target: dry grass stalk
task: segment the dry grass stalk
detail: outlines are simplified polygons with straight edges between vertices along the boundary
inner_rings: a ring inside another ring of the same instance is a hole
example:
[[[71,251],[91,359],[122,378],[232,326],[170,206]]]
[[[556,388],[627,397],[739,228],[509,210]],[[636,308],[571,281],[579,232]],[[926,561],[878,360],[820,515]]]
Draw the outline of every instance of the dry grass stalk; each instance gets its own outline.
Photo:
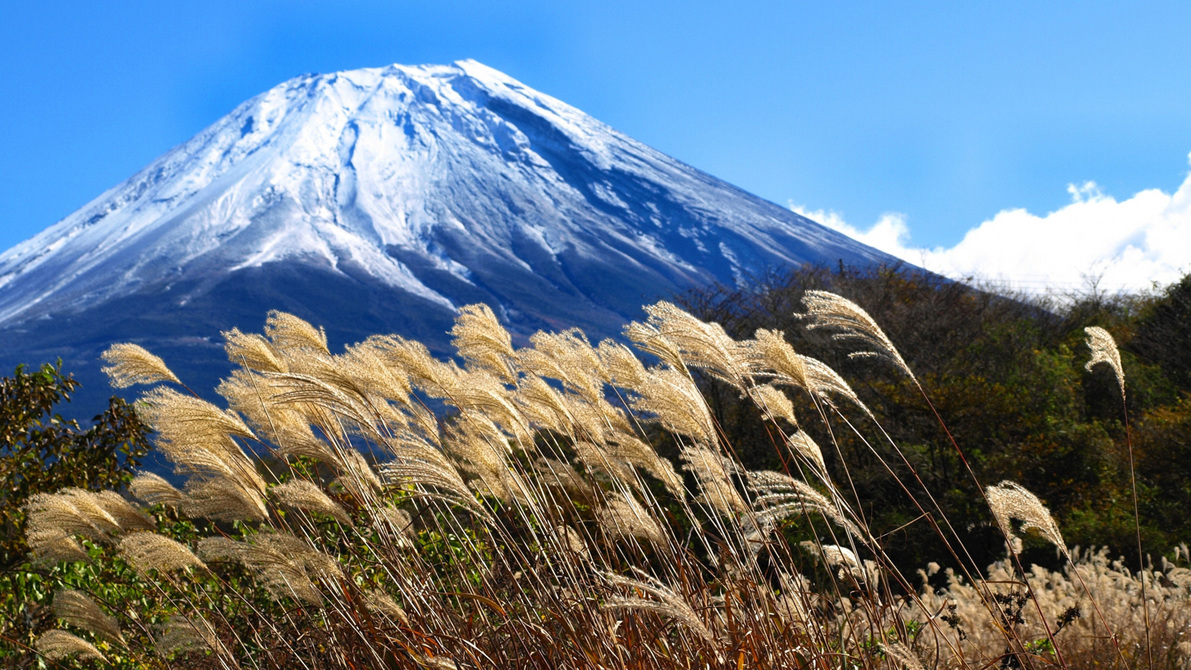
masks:
[[[919,656],[939,668],[994,663],[1005,648],[1005,633],[978,649],[932,618],[945,608],[932,593],[896,606],[897,579],[842,545],[810,543],[806,548],[854,586],[847,598],[821,591],[794,568],[783,521],[813,513],[812,530],[843,528],[847,544],[886,559],[869,529],[833,488],[819,447],[800,429],[787,438],[790,449],[811,468],[818,488],[778,472],[745,472],[721,445],[711,411],[687,369],[700,369],[747,392],[768,419],[795,423],[793,404],[777,386],[797,386],[828,406],[842,397],[866,410],[845,380],[823,363],[795,353],[779,331],[757,330],[754,340],[735,342],[716,324],[705,323],[665,302],[625,332],[665,364],[647,370],[630,348],[606,340],[594,349],[580,331],[533,335],[532,348],[515,351],[491,309],[464,307],[452,331],[467,368],[434,359],[423,345],[392,336],[374,337],[332,356],[322,331],[291,315],[270,313],[267,338],[228,331],[228,356],[244,367],[219,387],[232,412],[163,389],[149,393],[147,417],[159,428],[159,446],[188,479],[182,492],[152,474],[134,479],[132,492],[147,503],[173,505],[182,516],[245,521],[244,541],[215,536],[199,540],[196,551],[150,531],[152,522],[116,494],[73,491],[31,499],[29,544],[45,559],[86,556],[76,537],[113,545],[143,577],[171,590],[197,566],[219,573],[224,560],[243,565],[287,614],[266,624],[288,647],[315,638],[333,667],[382,663],[388,653],[425,666],[455,667],[438,640],[459,641],[450,653],[470,665],[511,667],[548,656],[557,667],[700,667],[751,662],[774,669],[837,664],[841,652],[858,668],[886,664],[920,670]],[[866,342],[873,351],[856,352],[905,362],[863,310],[830,294],[811,294],[807,312],[814,324]],[[159,650],[211,648],[225,668],[236,662],[197,602],[159,633]],[[987,491],[999,525],[1018,518],[1062,547],[1062,538],[1040,501],[1007,481]],[[294,463],[287,482],[269,487],[236,440],[260,438],[282,458],[310,457],[319,463],[316,476]],[[653,422],[672,433],[712,520],[692,511],[683,478],[643,437],[641,424]],[[1170,567],[1164,575],[1158,619],[1178,639],[1191,571]],[[1103,602],[1133,582],[1093,561],[1094,570],[1080,573]],[[1031,573],[1048,619],[1059,620],[1048,592],[1067,593],[1059,576]],[[886,638],[885,630],[906,630],[910,622],[934,621],[911,648]],[[342,527],[317,525],[274,509],[278,504],[329,515]],[[438,399],[460,412],[442,423],[420,402]],[[629,637],[619,637],[606,612],[620,612]],[[973,588],[970,617],[990,617]],[[673,509],[691,524],[688,534],[669,523]],[[643,475],[658,479],[674,498],[655,499],[654,483]],[[363,442],[379,459],[377,469],[355,448]],[[436,545],[446,558],[411,549]],[[963,597],[965,586],[953,583],[949,598]],[[691,633],[674,636],[669,620]],[[641,579],[618,576],[633,568]],[[336,500],[349,500],[353,516]]]

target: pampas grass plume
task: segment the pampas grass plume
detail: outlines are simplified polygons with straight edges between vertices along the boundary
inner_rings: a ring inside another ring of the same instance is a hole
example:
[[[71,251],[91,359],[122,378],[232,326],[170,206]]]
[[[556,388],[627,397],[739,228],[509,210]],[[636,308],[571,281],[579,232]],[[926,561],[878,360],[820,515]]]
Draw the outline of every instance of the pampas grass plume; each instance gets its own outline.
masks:
[[[129,343],[114,344],[102,354],[101,358],[108,363],[102,370],[108,376],[113,387],[118,388],[126,388],[135,384],[153,384],[163,382],[180,383],[179,379],[168,369],[163,360],[137,345]]]
[[[52,629],[40,635],[34,645],[35,649],[45,658],[52,661],[62,660],[74,656],[84,660],[98,660],[106,663],[107,659],[94,645],[66,631],[59,629]]]

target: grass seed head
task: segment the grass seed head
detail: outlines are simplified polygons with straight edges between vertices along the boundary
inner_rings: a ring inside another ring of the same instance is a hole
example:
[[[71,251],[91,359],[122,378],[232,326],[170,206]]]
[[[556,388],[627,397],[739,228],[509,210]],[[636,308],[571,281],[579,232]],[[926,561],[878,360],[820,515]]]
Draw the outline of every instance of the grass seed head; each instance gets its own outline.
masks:
[[[1119,352],[1113,337],[1103,328],[1093,326],[1084,328],[1087,335],[1086,342],[1092,353],[1092,357],[1084,367],[1090,372],[1097,363],[1105,363],[1113,370],[1123,397],[1125,393],[1125,378]]]
[[[170,538],[149,531],[138,531],[124,536],[117,545],[118,552],[144,579],[151,579],[149,570],[155,570],[159,573],[166,573],[189,568],[197,568],[206,570],[207,566],[184,545]]]
[[[168,369],[163,360],[137,345],[129,343],[112,345],[100,357],[110,365],[101,368],[103,372],[108,375],[111,385],[116,388],[126,388],[135,384],[154,384],[164,382],[180,383],[179,379]]]
[[[1016,483],[1006,480],[994,486],[987,487],[986,492],[992,513],[1007,537],[1012,541],[1015,537],[1011,524],[1012,519],[1022,521],[1024,530],[1035,530],[1061,550],[1066,550],[1066,545],[1050,512],[1035,495]]]
[[[74,656],[82,660],[96,660],[106,663],[107,659],[94,645],[66,631],[59,629],[52,629],[40,635],[34,644],[36,651],[47,659],[53,661],[60,661]]]
[[[63,589],[55,593],[52,606],[55,616],[69,624],[92,633],[109,641],[124,646],[125,641],[116,618],[108,614],[91,598],[79,591],[71,589]]]

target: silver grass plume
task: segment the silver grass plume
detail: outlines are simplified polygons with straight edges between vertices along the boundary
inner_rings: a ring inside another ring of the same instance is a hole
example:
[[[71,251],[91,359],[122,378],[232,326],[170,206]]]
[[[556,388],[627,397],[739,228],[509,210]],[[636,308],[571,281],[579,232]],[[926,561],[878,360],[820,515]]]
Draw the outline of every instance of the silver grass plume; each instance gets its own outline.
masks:
[[[257,334],[246,334],[234,328],[221,334],[225,341],[225,351],[230,362],[255,371],[280,373],[289,372],[288,367],[283,357],[264,336]]]
[[[591,346],[581,330],[573,329],[560,333],[537,332],[529,338],[533,348],[524,348],[516,351],[522,370],[541,376],[558,380],[571,390],[579,393],[589,400],[603,398],[602,385],[610,379],[609,372],[597,350]]]
[[[372,510],[373,518],[372,526],[374,530],[381,531],[394,542],[396,546],[406,549],[414,549],[416,545],[414,543],[418,535],[416,530],[413,526],[412,519],[409,513],[404,510],[388,507],[381,507]]]
[[[605,449],[609,455],[643,470],[661,482],[671,494],[680,499],[685,497],[686,491],[682,476],[677,473],[670,461],[659,456],[649,444],[624,431],[616,430],[608,434]]]
[[[372,613],[387,617],[392,624],[409,626],[409,619],[403,608],[388,594],[378,589],[363,592],[365,604]]]
[[[827,473],[821,449],[805,431],[799,430],[788,437],[787,442],[791,449],[809,462],[815,470],[815,474],[826,480]]]
[[[109,364],[101,370],[108,375],[111,385],[116,388],[126,388],[135,384],[153,384],[163,382],[181,383],[177,377],[168,369],[163,360],[137,345],[129,343],[114,344],[102,354],[101,358]]]
[[[270,595],[276,599],[287,597],[312,605],[321,605],[323,600],[309,573],[301,556],[303,541],[293,538],[297,542],[280,543],[268,541],[274,534],[260,533],[254,543],[240,542],[222,537],[207,537],[198,543],[198,554],[206,561],[232,561],[240,563],[250,570]],[[314,551],[306,544],[305,550]]]
[[[684,374],[690,375],[678,345],[668,338],[653,324],[633,321],[623,329],[623,335],[636,344],[639,349],[657,357],[667,366]]]
[[[219,640],[213,627],[202,617],[188,617],[180,615],[173,615],[165,626],[161,628],[156,640],[155,649],[160,656],[167,657],[175,652],[199,649],[208,649],[218,654],[225,654],[226,651]]]
[[[40,635],[34,644],[34,648],[46,659],[52,661],[63,660],[72,656],[76,656],[83,660],[98,660],[106,663],[107,659],[94,645],[66,631],[59,629],[52,629]]]
[[[129,491],[136,498],[151,506],[160,504],[173,508],[177,508],[184,498],[184,494],[159,475],[148,472],[143,472],[135,476],[129,485]]]
[[[123,531],[144,530],[156,530],[156,525],[152,520],[131,504],[123,497],[114,491],[85,492],[81,490],[75,490],[77,496],[87,493],[88,497],[112,517]]]
[[[579,462],[591,473],[602,473],[624,484],[631,486],[635,483],[633,473],[629,465],[622,460],[611,455],[604,450],[596,443],[576,439],[571,446]]]
[[[575,394],[566,394],[561,399],[572,422],[571,430],[566,433],[574,439],[584,439],[598,443],[606,442],[612,431],[630,432],[634,429],[617,410],[601,398],[593,401]]]
[[[94,501],[90,499],[91,492],[78,489],[66,489],[57,493],[51,494],[41,493],[31,496],[26,504],[27,524],[31,535],[44,531],[57,531],[66,535],[80,535],[91,540],[101,540],[111,533],[119,532],[120,527],[116,519]]]
[[[659,336],[676,346],[686,366],[699,368],[742,391],[751,385],[751,373],[746,348],[729,336],[718,323],[706,323],[669,302],[662,301],[644,308],[648,315],[648,324],[654,328]]]
[[[463,378],[463,385],[446,401],[462,411],[485,415],[511,435],[521,444],[526,445],[532,444],[532,435],[528,421],[517,408],[509,391],[498,378],[481,371],[466,374]]]
[[[185,495],[179,507],[182,512],[191,517],[230,522],[243,520],[262,521],[268,517],[268,510],[261,495],[235,481],[226,478],[217,477],[209,479],[190,480],[185,487]]]
[[[865,310],[854,303],[836,294],[824,291],[810,290],[805,293],[802,301],[808,312],[798,316],[809,319],[808,329],[825,328],[836,331],[832,338],[839,340],[856,339],[867,345],[869,349],[850,353],[848,357],[875,357],[887,359],[904,372],[917,384],[916,378],[896,348],[883,331]]]
[[[331,432],[336,432],[339,425],[335,418],[344,419],[359,430],[366,431],[372,436],[378,437],[371,414],[357,395],[346,392],[338,386],[310,374],[290,373],[265,375],[270,390],[267,399],[269,406],[282,405],[300,413],[310,421],[319,425]]]
[[[1125,394],[1125,378],[1119,352],[1113,337],[1103,328],[1093,326],[1084,328],[1087,335],[1086,342],[1092,353],[1092,357],[1084,367],[1090,372],[1097,363],[1106,363],[1113,371],[1117,379],[1123,398]]]
[[[603,340],[596,350],[608,373],[610,380],[623,388],[635,389],[645,382],[647,375],[646,368],[628,346],[611,340]]]
[[[253,433],[239,416],[198,398],[183,395],[169,388],[156,388],[142,397],[144,418],[158,433],[157,446],[176,467],[179,472],[204,476],[227,476],[233,478],[241,485],[263,494],[266,485],[251,462],[232,438],[257,439]]]
[[[383,484],[376,472],[361,453],[352,447],[340,450],[340,457],[345,467],[333,482],[341,485],[358,501],[363,503],[373,499],[375,494],[382,490]]]
[[[576,559],[586,562],[591,560],[591,555],[583,536],[576,530],[570,526],[564,525],[559,526],[552,526],[552,531],[561,548],[567,553],[569,558]]]
[[[334,518],[342,525],[348,527],[353,525],[349,516],[343,508],[323,492],[322,488],[306,480],[295,479],[274,487],[270,490],[272,495],[282,504],[301,510],[323,514]]]
[[[732,518],[750,509],[734,486],[730,477],[736,469],[730,459],[708,449],[685,447],[680,450],[680,457],[684,463],[683,469],[692,473],[700,484],[701,492],[700,499],[724,516]]]
[[[631,494],[623,493],[613,493],[608,496],[605,505],[596,509],[595,517],[599,525],[609,537],[616,539],[626,539],[633,538],[647,541],[659,546],[666,545],[666,535],[657,522]]]
[[[452,501],[477,511],[480,506],[460,475],[455,465],[443,452],[420,436],[407,432],[386,443],[386,448],[393,454],[394,458],[380,465],[378,475],[385,486],[404,488],[412,485],[422,492],[437,491],[446,493]]]
[[[78,540],[59,531],[52,529],[48,531],[26,531],[27,542],[31,549],[30,558],[33,563],[41,567],[52,567],[61,562],[90,562],[90,556]]]
[[[924,670],[923,666],[916,654],[900,642],[885,642],[880,645],[882,651],[891,661],[907,670]]]
[[[1012,541],[1017,540],[1011,525],[1012,518],[1022,522],[1024,530],[1035,530],[1062,551],[1066,551],[1066,545],[1056,524],[1049,511],[1036,496],[1015,482],[1006,480],[994,486],[987,487],[986,494],[992,512],[997,522],[1007,537]]]
[[[841,527],[852,536],[866,544],[871,544],[871,538],[853,522],[842,514],[839,507],[830,499],[805,482],[778,472],[768,471],[747,472],[749,489],[756,495],[753,501],[759,521],[776,521],[798,515],[814,512],[819,514]]]
[[[367,341],[365,343],[348,346],[344,354],[334,358],[340,373],[362,397],[375,396],[383,397],[403,404],[409,401],[412,388],[407,375],[400,369],[389,365],[385,358],[383,349]]]
[[[634,389],[640,396],[630,400],[631,406],[640,412],[653,415],[668,431],[687,436],[702,444],[711,445],[718,444],[713,420],[700,391],[688,375],[673,368],[650,368],[644,381]]]
[[[116,493],[110,491],[98,493],[75,488],[68,488],[53,494],[35,494],[26,502],[27,524],[26,538],[34,560],[40,563],[55,563],[62,560],[87,560],[87,554],[73,536],[81,536],[92,541],[109,542],[112,536],[123,531],[154,528],[153,523]]]
[[[452,344],[464,359],[469,370],[484,370],[506,383],[516,383],[516,372],[511,363],[516,360],[516,355],[512,347],[510,335],[499,322],[493,311],[486,304],[472,304],[459,308],[455,323],[450,332],[453,337]]]
[[[572,501],[590,505],[596,489],[590,481],[575,470],[571,463],[540,457],[534,464],[537,473],[540,481],[547,486],[551,486],[562,489]]]
[[[452,362],[442,362],[431,356],[425,345],[419,342],[391,335],[369,337],[365,342],[392,367],[406,374],[412,385],[431,397],[441,399],[449,397],[461,386],[458,380],[461,370]]]
[[[748,394],[762,412],[762,418],[767,421],[776,421],[782,419],[794,426],[798,424],[791,401],[783,392],[771,385],[754,386],[748,389]]]
[[[570,413],[563,395],[536,373],[530,373],[522,379],[515,401],[518,409],[527,420],[542,428],[572,437],[575,429],[575,419]]]
[[[809,388],[803,358],[796,353],[786,340],[782,331],[759,329],[755,332],[754,339],[742,343],[754,369],[772,376],[775,382],[805,389]]]
[[[837,395],[845,398],[856,405],[872,418],[872,413],[842,377],[827,365],[816,359],[800,355],[799,357],[803,363],[808,391],[813,395],[831,407],[836,407],[833,397]]]
[[[480,480],[472,480],[468,485],[483,495],[492,495],[505,502],[519,501],[528,502],[533,498],[514,474],[507,460],[512,453],[507,437],[488,417],[480,413],[468,411],[461,414],[458,420],[448,430],[443,445],[446,451],[456,459],[461,469],[477,476]]]
[[[875,585],[879,579],[881,573],[876,563],[870,560],[860,560],[852,550],[846,547],[835,545],[823,545],[810,541],[803,541],[799,545],[811,554],[820,558],[828,566],[838,568],[840,578],[850,577],[871,586]]]
[[[126,643],[116,619],[102,610],[96,602],[81,592],[69,588],[55,592],[52,607],[54,614],[60,620],[125,647]]]
[[[216,386],[216,393],[227,401],[229,409],[243,417],[246,423],[257,435],[277,448],[285,447],[292,441],[300,441],[305,438],[313,439],[309,423],[302,414],[291,407],[280,405],[274,402],[275,393],[264,376],[246,369],[238,368]]]
[[[170,538],[148,531],[137,531],[124,536],[117,545],[117,552],[145,579],[152,579],[148,571],[155,570],[162,574],[188,568],[197,568],[206,570],[207,566],[184,545]]]
[[[637,580],[612,573],[602,573],[603,578],[612,586],[643,592],[652,598],[643,598],[637,595],[627,596],[618,596],[614,595],[606,597],[601,609],[608,610],[623,610],[648,611],[674,620],[684,625],[709,645],[716,646],[716,638],[687,601],[672,589],[652,576],[642,574],[648,581]]]
[[[316,328],[309,323],[291,314],[278,311],[269,311],[266,321],[265,333],[270,339],[274,347],[287,354],[308,351],[329,354],[325,331],[321,328]]]

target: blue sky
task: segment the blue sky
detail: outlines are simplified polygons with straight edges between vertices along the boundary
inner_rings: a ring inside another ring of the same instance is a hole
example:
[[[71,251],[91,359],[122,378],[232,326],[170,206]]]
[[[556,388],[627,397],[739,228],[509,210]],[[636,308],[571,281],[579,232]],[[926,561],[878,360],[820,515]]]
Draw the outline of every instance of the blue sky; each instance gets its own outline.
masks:
[[[1191,221],[1181,218],[1191,140],[1191,3],[1002,2],[975,3],[723,2],[352,2],[210,0],[200,3],[126,2],[0,2],[0,249],[19,242],[83,205],[248,98],[294,75],[397,63],[418,64],[474,58],[598,117],[639,140],[777,203],[798,206],[878,244],[926,262],[928,252],[936,267],[964,273],[957,250],[968,233],[986,224],[989,239],[1018,230],[997,218],[1020,209],[1033,216],[1021,229],[1067,222],[1056,238],[1082,230],[1103,238],[1141,191],[1156,190],[1169,200],[1127,210],[1183,235]],[[1127,262],[1128,244],[1149,254],[1144,225],[1078,262],[1087,265],[1097,252]],[[1094,228],[1071,207],[1100,203]],[[1009,261],[985,259],[970,268],[992,274]]]

